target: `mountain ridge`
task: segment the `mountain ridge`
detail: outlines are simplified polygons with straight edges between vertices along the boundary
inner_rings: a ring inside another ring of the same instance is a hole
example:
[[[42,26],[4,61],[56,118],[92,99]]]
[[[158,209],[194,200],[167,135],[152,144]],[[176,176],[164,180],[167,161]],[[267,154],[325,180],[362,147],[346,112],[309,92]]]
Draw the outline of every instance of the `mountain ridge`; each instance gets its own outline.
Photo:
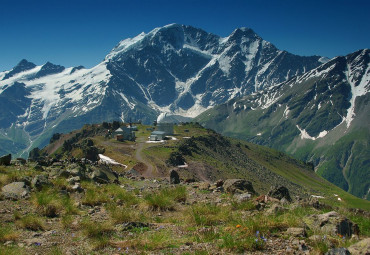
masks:
[[[70,131],[80,127],[86,123],[94,123],[113,120],[118,118],[122,120],[133,119],[140,120],[144,123],[150,123],[163,113],[194,117],[203,111],[216,105],[265,87],[269,87],[318,66],[322,60],[320,56],[302,57],[279,50],[272,44],[264,40],[250,29],[236,29],[229,36],[224,38],[190,26],[174,24],[159,28],[156,28],[147,34],[143,33],[133,38],[122,40],[107,56],[103,62],[90,69],[57,66],[49,63],[9,75],[10,71],[0,73],[0,93],[16,82],[23,83],[31,90],[31,101],[26,109],[17,119],[0,130],[0,153],[6,153],[9,149],[1,144],[19,141],[23,146],[23,153],[18,150],[11,151],[23,156],[33,147],[44,146],[53,133]],[[9,107],[4,109],[4,115],[12,111]],[[13,95],[14,99],[19,95]]]
[[[338,57],[302,75],[293,78],[276,86],[240,99],[233,100],[201,114],[197,120],[204,125],[224,134],[245,139],[260,144],[269,146],[289,153],[303,160],[314,162],[318,173],[345,190],[349,191],[357,196],[370,198],[368,191],[370,183],[367,181],[370,177],[368,157],[369,153],[369,135],[370,62],[370,49],[364,49],[343,57]]]

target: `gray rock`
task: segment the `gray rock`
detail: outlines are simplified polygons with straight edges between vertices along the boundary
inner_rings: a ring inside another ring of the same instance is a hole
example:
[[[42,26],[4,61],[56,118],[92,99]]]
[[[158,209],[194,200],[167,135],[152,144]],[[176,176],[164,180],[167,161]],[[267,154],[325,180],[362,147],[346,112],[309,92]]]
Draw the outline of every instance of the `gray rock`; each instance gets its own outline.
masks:
[[[28,196],[28,195],[30,191],[29,187],[23,182],[14,182],[7,185],[2,188],[2,193],[3,195],[6,199],[17,200],[25,197]]]
[[[1,157],[0,158],[0,165],[2,165],[9,166],[11,163],[11,154],[7,154],[9,155],[5,155]]]
[[[176,170],[172,169],[170,172],[170,184],[179,184],[180,182],[180,178],[178,172]]]
[[[233,197],[237,200],[237,201],[241,203],[242,202],[243,202],[247,201],[251,199],[252,195],[251,193],[245,193],[241,194],[238,194]]]
[[[101,184],[108,183],[113,183],[118,181],[118,175],[109,168],[109,167],[101,165],[102,166],[97,167],[93,166],[91,167],[92,173],[90,177],[91,177],[91,179],[98,183],[103,183]]]
[[[83,188],[82,188],[80,183],[75,183],[72,187],[72,189],[71,187],[72,191],[77,192],[82,192],[83,190]]]
[[[290,196],[289,191],[285,186],[280,186],[276,187],[272,187],[268,193],[268,196],[275,198],[279,200],[283,199],[284,197],[287,201],[291,202],[292,200]]]
[[[359,229],[357,225],[346,218],[340,215],[336,211],[332,211],[327,213],[318,215],[312,215],[308,217],[304,218],[304,221],[310,229],[323,231],[323,232],[334,235],[341,235],[345,236],[350,237],[354,234],[359,235]]]
[[[77,164],[72,164],[67,167],[67,172],[68,172],[70,176],[78,176],[82,178],[85,178],[86,175],[85,170],[83,167]]]
[[[270,207],[266,212],[267,215],[276,215],[280,213],[282,213],[286,211],[287,211],[287,209],[277,204],[272,204]]]
[[[50,185],[50,181],[48,180],[48,176],[44,175],[38,175],[34,177],[31,182],[31,187],[37,189],[37,190],[41,190],[44,186]]]
[[[369,255],[370,253],[370,238],[368,238],[361,240],[361,241],[354,244],[349,247],[348,249],[351,254],[358,255]]]
[[[81,180],[80,176],[76,176],[72,177],[68,179],[67,180],[69,184],[74,185],[75,183],[79,183]]]
[[[223,186],[226,192],[233,193],[243,193],[246,191],[250,193],[255,194],[255,192],[251,182],[244,179],[228,179],[224,182]]]
[[[344,248],[335,248],[330,250],[326,253],[324,254],[326,255],[351,255],[351,254],[348,249]]]
[[[290,236],[299,237],[306,237],[307,235],[307,234],[304,228],[297,228],[291,227],[286,230],[286,234]]]

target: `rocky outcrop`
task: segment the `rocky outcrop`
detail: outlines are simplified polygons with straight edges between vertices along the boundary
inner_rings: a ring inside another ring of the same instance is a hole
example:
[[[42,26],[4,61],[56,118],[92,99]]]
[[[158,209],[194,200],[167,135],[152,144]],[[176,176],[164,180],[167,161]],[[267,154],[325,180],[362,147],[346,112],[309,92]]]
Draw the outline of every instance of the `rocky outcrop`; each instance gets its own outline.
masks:
[[[14,182],[7,185],[2,188],[2,194],[4,197],[4,198],[12,200],[16,200],[27,197],[29,195],[30,191],[29,187],[24,183],[26,182]]]
[[[244,179],[228,179],[224,182],[223,186],[225,191],[231,193],[245,193],[246,191],[251,193],[254,194],[255,194],[255,192],[251,182]]]
[[[170,172],[170,184],[179,184],[180,182],[180,178],[178,172],[176,170],[172,169]]]
[[[277,186],[279,187],[272,187],[270,191],[268,192],[268,196],[275,198],[279,200],[283,199],[284,197],[287,201],[291,202],[292,200],[290,196],[289,191],[286,187],[282,186]]]
[[[5,155],[1,157],[0,158],[0,165],[2,165],[9,166],[11,162],[11,154],[7,154],[9,155]]]
[[[350,254],[355,255],[366,255],[370,254],[370,238],[365,238],[367,239],[361,240],[361,241],[350,246],[348,249],[350,253]]]
[[[359,235],[359,229],[357,225],[348,219],[334,211],[332,211],[324,214],[314,215],[304,218],[304,221],[310,229],[316,230],[333,235],[340,235],[350,237],[354,234]]]

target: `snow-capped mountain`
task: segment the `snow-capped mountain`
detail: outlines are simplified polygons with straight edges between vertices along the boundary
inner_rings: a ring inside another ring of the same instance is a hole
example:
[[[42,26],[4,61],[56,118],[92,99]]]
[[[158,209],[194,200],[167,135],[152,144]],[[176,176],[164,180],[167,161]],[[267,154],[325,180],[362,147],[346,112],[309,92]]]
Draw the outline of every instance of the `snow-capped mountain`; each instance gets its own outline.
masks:
[[[298,56],[279,50],[269,42],[265,41],[250,29],[245,28],[237,29],[229,36],[225,38],[188,26],[173,24],[122,41],[108,54],[103,62],[92,68],[74,67],[67,68],[49,63],[39,66],[24,60],[11,70],[0,73],[0,104],[2,108],[0,115],[0,154],[10,152],[26,155],[30,148],[45,145],[54,132],[66,132],[79,127],[86,123],[110,121],[119,117],[123,120],[131,119],[151,123],[161,113],[177,114],[186,117],[194,117],[205,110],[236,97],[249,94],[274,85],[319,66],[325,59],[317,56],[309,57]]]
[[[337,57],[326,63],[300,76],[295,77],[286,82],[271,87],[240,99],[230,100],[227,104],[223,104],[203,113],[198,117],[198,121],[211,128],[228,135],[234,136],[265,145],[290,153],[304,160],[313,162],[318,173],[338,186],[357,196],[370,199],[370,138],[370,49],[364,49],[343,57]]]

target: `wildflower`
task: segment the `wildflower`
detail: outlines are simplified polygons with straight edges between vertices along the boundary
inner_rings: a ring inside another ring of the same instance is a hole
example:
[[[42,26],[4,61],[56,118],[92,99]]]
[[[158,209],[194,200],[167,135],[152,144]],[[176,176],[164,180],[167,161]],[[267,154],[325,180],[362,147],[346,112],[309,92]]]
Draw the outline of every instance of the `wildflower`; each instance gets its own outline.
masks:
[[[237,226],[236,224],[236,228],[240,228],[242,226],[238,224]]]
[[[255,242],[258,242],[258,239],[255,239]]]
[[[258,237],[260,232],[257,230],[255,235],[257,236],[255,237]]]

